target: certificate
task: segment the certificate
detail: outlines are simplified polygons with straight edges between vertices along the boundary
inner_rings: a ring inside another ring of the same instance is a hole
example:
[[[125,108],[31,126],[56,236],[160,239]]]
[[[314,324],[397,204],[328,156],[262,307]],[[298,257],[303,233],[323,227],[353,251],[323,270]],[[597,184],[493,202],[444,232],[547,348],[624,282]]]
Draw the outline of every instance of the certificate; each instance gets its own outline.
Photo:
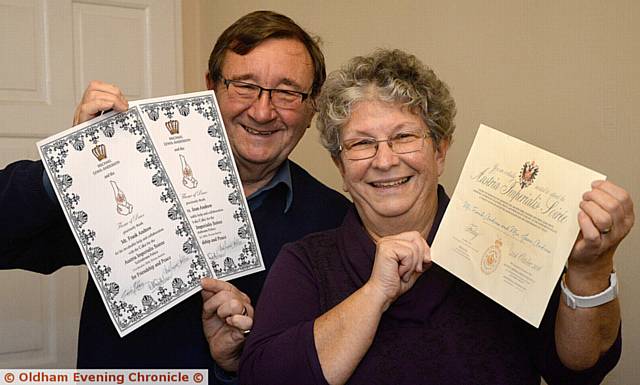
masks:
[[[108,113],[39,142],[38,149],[59,201],[110,316],[120,336],[126,335],[200,290],[200,278],[211,277],[227,280],[265,270],[239,177],[213,91],[131,102],[128,112]]]
[[[591,182],[605,176],[481,124],[465,163],[456,188],[431,247],[433,261],[535,327],[539,326],[551,295],[579,232],[577,217],[582,194],[591,189]]]

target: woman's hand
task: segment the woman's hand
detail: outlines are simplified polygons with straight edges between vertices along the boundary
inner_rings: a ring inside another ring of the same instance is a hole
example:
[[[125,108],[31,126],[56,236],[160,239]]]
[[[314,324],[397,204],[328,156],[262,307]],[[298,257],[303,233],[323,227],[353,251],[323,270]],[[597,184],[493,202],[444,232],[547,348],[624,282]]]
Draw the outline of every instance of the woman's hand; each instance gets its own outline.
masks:
[[[597,181],[592,184],[592,190],[585,193],[581,202],[578,220],[581,231],[572,249],[569,260],[567,278],[577,291],[588,290],[585,286],[586,282],[579,281],[596,279],[606,288],[609,276],[613,268],[613,255],[618,245],[629,232],[634,222],[634,214],[633,203],[628,193],[620,187],[609,181]],[[595,293],[582,293],[582,295],[589,295]]]
[[[413,231],[381,238],[377,242],[377,249],[372,273],[367,285],[383,296],[385,304],[385,310],[401,295],[411,288],[417,279],[431,264],[430,248],[423,237],[419,232]]]
[[[614,267],[614,254],[618,245],[629,232],[634,222],[634,213],[632,200],[625,190],[609,181],[597,181],[592,183],[592,190],[584,193],[578,217],[580,233],[571,251],[564,282],[571,292],[580,296],[590,296],[602,292],[610,285],[610,275]],[[615,299],[599,306],[587,308],[571,308],[562,300],[558,305],[555,335],[557,353],[564,365],[574,370],[584,370],[593,366],[601,356],[610,348],[617,338],[620,322],[620,309],[619,300]]]
[[[314,340],[323,374],[329,384],[344,384],[349,378],[372,344],[381,316],[397,298],[411,288],[418,278],[431,263],[430,249],[425,240],[419,232],[414,231],[381,238],[377,241],[377,248],[372,273],[367,283],[329,311],[317,318],[314,324]]]

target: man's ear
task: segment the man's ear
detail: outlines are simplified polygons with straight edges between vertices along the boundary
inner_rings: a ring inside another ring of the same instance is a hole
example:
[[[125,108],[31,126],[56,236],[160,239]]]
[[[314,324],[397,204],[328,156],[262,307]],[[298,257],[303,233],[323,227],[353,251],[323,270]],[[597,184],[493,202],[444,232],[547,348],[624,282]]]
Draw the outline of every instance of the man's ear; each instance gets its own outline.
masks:
[[[446,156],[450,143],[450,139],[442,139],[438,145],[436,149],[435,159],[437,164],[438,176],[441,176],[444,171]]]
[[[215,85],[213,81],[211,80],[209,72],[206,72],[205,75],[205,82],[208,90],[213,90]]]
[[[309,100],[309,104],[311,108],[312,108],[314,112],[318,112],[318,107],[317,96],[311,97],[310,95]]]
[[[306,128],[310,127],[314,116],[315,116],[317,112],[316,104],[316,100],[317,99],[309,97],[311,98],[307,99],[305,110],[306,110],[305,113],[308,114],[308,120]]]

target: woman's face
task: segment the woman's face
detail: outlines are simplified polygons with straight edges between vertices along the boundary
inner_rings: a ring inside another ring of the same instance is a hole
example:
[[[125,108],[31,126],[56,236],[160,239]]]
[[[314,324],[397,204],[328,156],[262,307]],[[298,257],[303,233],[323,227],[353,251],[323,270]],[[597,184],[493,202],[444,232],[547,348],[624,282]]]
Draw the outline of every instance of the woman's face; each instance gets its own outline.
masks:
[[[365,225],[371,224],[378,225],[388,219],[402,219],[402,223],[409,227],[423,223],[426,215],[433,217],[437,206],[437,190],[438,178],[443,171],[448,142],[443,141],[437,150],[432,140],[427,136],[421,150],[404,154],[395,154],[385,142],[379,143],[376,155],[372,158],[361,160],[350,160],[343,150],[335,161],[342,175],[345,190],[349,192]],[[379,140],[394,137],[403,132],[428,132],[428,128],[421,118],[400,105],[376,101],[361,101],[354,106],[350,120],[341,131],[341,143],[357,138],[373,138]]]

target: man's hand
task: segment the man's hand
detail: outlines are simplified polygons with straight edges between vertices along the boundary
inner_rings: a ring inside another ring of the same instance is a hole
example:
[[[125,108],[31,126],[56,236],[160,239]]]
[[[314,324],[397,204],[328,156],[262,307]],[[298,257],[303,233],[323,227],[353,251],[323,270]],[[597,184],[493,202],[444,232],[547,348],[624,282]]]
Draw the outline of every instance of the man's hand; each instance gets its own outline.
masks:
[[[117,86],[95,80],[90,82],[83,95],[82,99],[76,108],[73,121],[73,125],[77,125],[98,116],[101,112],[111,110],[122,112],[128,110],[128,103],[122,92]]]
[[[254,310],[247,295],[243,293],[230,283],[210,278],[205,278],[201,281],[203,301],[202,320],[204,333],[209,344],[211,356],[222,369],[235,373],[238,369],[239,361],[246,335],[252,326]]]

